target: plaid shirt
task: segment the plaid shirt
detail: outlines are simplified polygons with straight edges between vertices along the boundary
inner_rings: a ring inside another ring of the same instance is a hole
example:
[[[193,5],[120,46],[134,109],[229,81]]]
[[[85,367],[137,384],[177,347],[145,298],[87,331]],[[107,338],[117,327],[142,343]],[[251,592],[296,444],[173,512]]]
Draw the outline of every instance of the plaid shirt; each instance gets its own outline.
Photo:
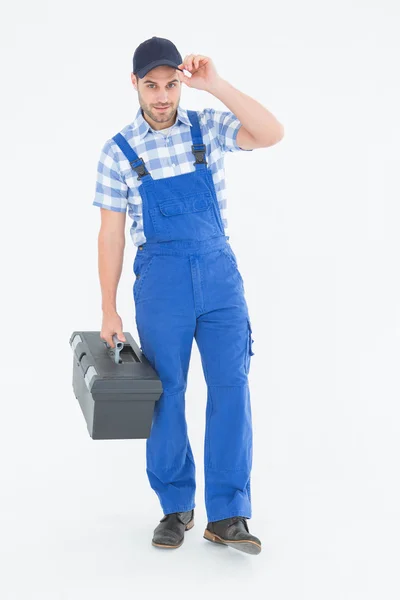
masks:
[[[191,151],[192,141],[190,131],[191,124],[186,110],[178,106],[177,117],[173,126],[164,134],[160,131],[153,130],[144,118],[140,107],[134,121],[123,128],[120,132],[143,160],[153,179],[169,177],[194,171],[194,157]],[[134,244],[138,246],[146,242],[143,228],[142,213],[142,201],[139,191],[140,182],[125,156],[113,140],[109,138],[102,148],[98,164],[95,197],[92,204],[98,207],[120,212],[127,211],[133,222],[129,232]],[[206,152],[208,167],[211,170],[224,228],[227,229],[226,207],[227,201],[225,190],[224,153],[242,150],[236,143],[236,137],[241,123],[231,111],[218,111],[212,108],[206,108],[197,112]]]

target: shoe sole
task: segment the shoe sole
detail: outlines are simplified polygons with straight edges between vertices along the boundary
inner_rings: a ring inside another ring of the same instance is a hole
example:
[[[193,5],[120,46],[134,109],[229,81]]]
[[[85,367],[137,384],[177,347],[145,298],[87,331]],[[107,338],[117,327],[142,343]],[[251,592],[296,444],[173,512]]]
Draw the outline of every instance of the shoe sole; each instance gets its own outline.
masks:
[[[167,549],[173,549],[178,548],[183,544],[184,538],[182,538],[182,540],[179,544],[175,545],[171,545],[155,543],[156,542],[152,541],[152,545],[160,548]],[[185,531],[189,530],[189,529],[193,528],[194,524],[194,519],[193,519],[185,526]]]
[[[203,537],[207,540],[218,544],[227,545],[243,552],[255,555],[259,554],[261,551],[261,545],[251,540],[229,540],[222,538],[216,534],[211,532],[206,528]]]

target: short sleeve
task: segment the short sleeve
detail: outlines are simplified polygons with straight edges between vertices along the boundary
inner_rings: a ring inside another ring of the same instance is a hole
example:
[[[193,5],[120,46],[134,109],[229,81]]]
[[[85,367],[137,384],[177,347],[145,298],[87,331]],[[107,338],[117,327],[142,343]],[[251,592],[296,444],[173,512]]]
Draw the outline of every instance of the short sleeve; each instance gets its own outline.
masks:
[[[237,145],[237,135],[241,125],[240,120],[230,111],[218,111],[212,108],[210,109],[205,109],[210,130],[215,136],[223,152],[246,151],[252,151],[252,149],[246,150]]]
[[[101,151],[97,167],[97,176],[95,190],[95,196],[92,205],[118,212],[126,212],[128,201],[128,187],[120,171],[119,166],[114,153],[111,140],[108,140],[104,145]]]

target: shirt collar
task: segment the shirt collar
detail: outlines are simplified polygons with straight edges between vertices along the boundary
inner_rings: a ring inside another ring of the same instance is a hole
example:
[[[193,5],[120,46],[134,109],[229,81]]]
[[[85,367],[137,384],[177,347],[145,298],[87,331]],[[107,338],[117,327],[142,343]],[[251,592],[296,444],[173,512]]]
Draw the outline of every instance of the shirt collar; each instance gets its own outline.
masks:
[[[146,135],[151,128],[148,122],[144,118],[142,114],[142,110],[139,106],[135,119],[132,124],[134,131],[134,135],[136,135],[141,139]],[[182,108],[178,104],[177,112],[177,116],[174,125],[179,121],[187,125],[191,126],[191,122],[187,114],[187,110]]]

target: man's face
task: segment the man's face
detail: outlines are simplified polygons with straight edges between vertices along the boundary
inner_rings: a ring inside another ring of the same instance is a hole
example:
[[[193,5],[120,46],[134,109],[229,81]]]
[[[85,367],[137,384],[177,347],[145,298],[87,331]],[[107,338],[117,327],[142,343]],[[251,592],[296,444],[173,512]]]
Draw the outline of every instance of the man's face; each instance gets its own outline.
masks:
[[[137,91],[140,105],[150,124],[154,129],[162,129],[172,125],[175,121],[175,114],[180,101],[181,85],[177,70],[166,65],[161,65],[148,72],[142,79],[140,78],[136,81],[135,75],[131,72],[131,77],[132,83]],[[166,110],[158,110],[157,107],[166,107]]]

